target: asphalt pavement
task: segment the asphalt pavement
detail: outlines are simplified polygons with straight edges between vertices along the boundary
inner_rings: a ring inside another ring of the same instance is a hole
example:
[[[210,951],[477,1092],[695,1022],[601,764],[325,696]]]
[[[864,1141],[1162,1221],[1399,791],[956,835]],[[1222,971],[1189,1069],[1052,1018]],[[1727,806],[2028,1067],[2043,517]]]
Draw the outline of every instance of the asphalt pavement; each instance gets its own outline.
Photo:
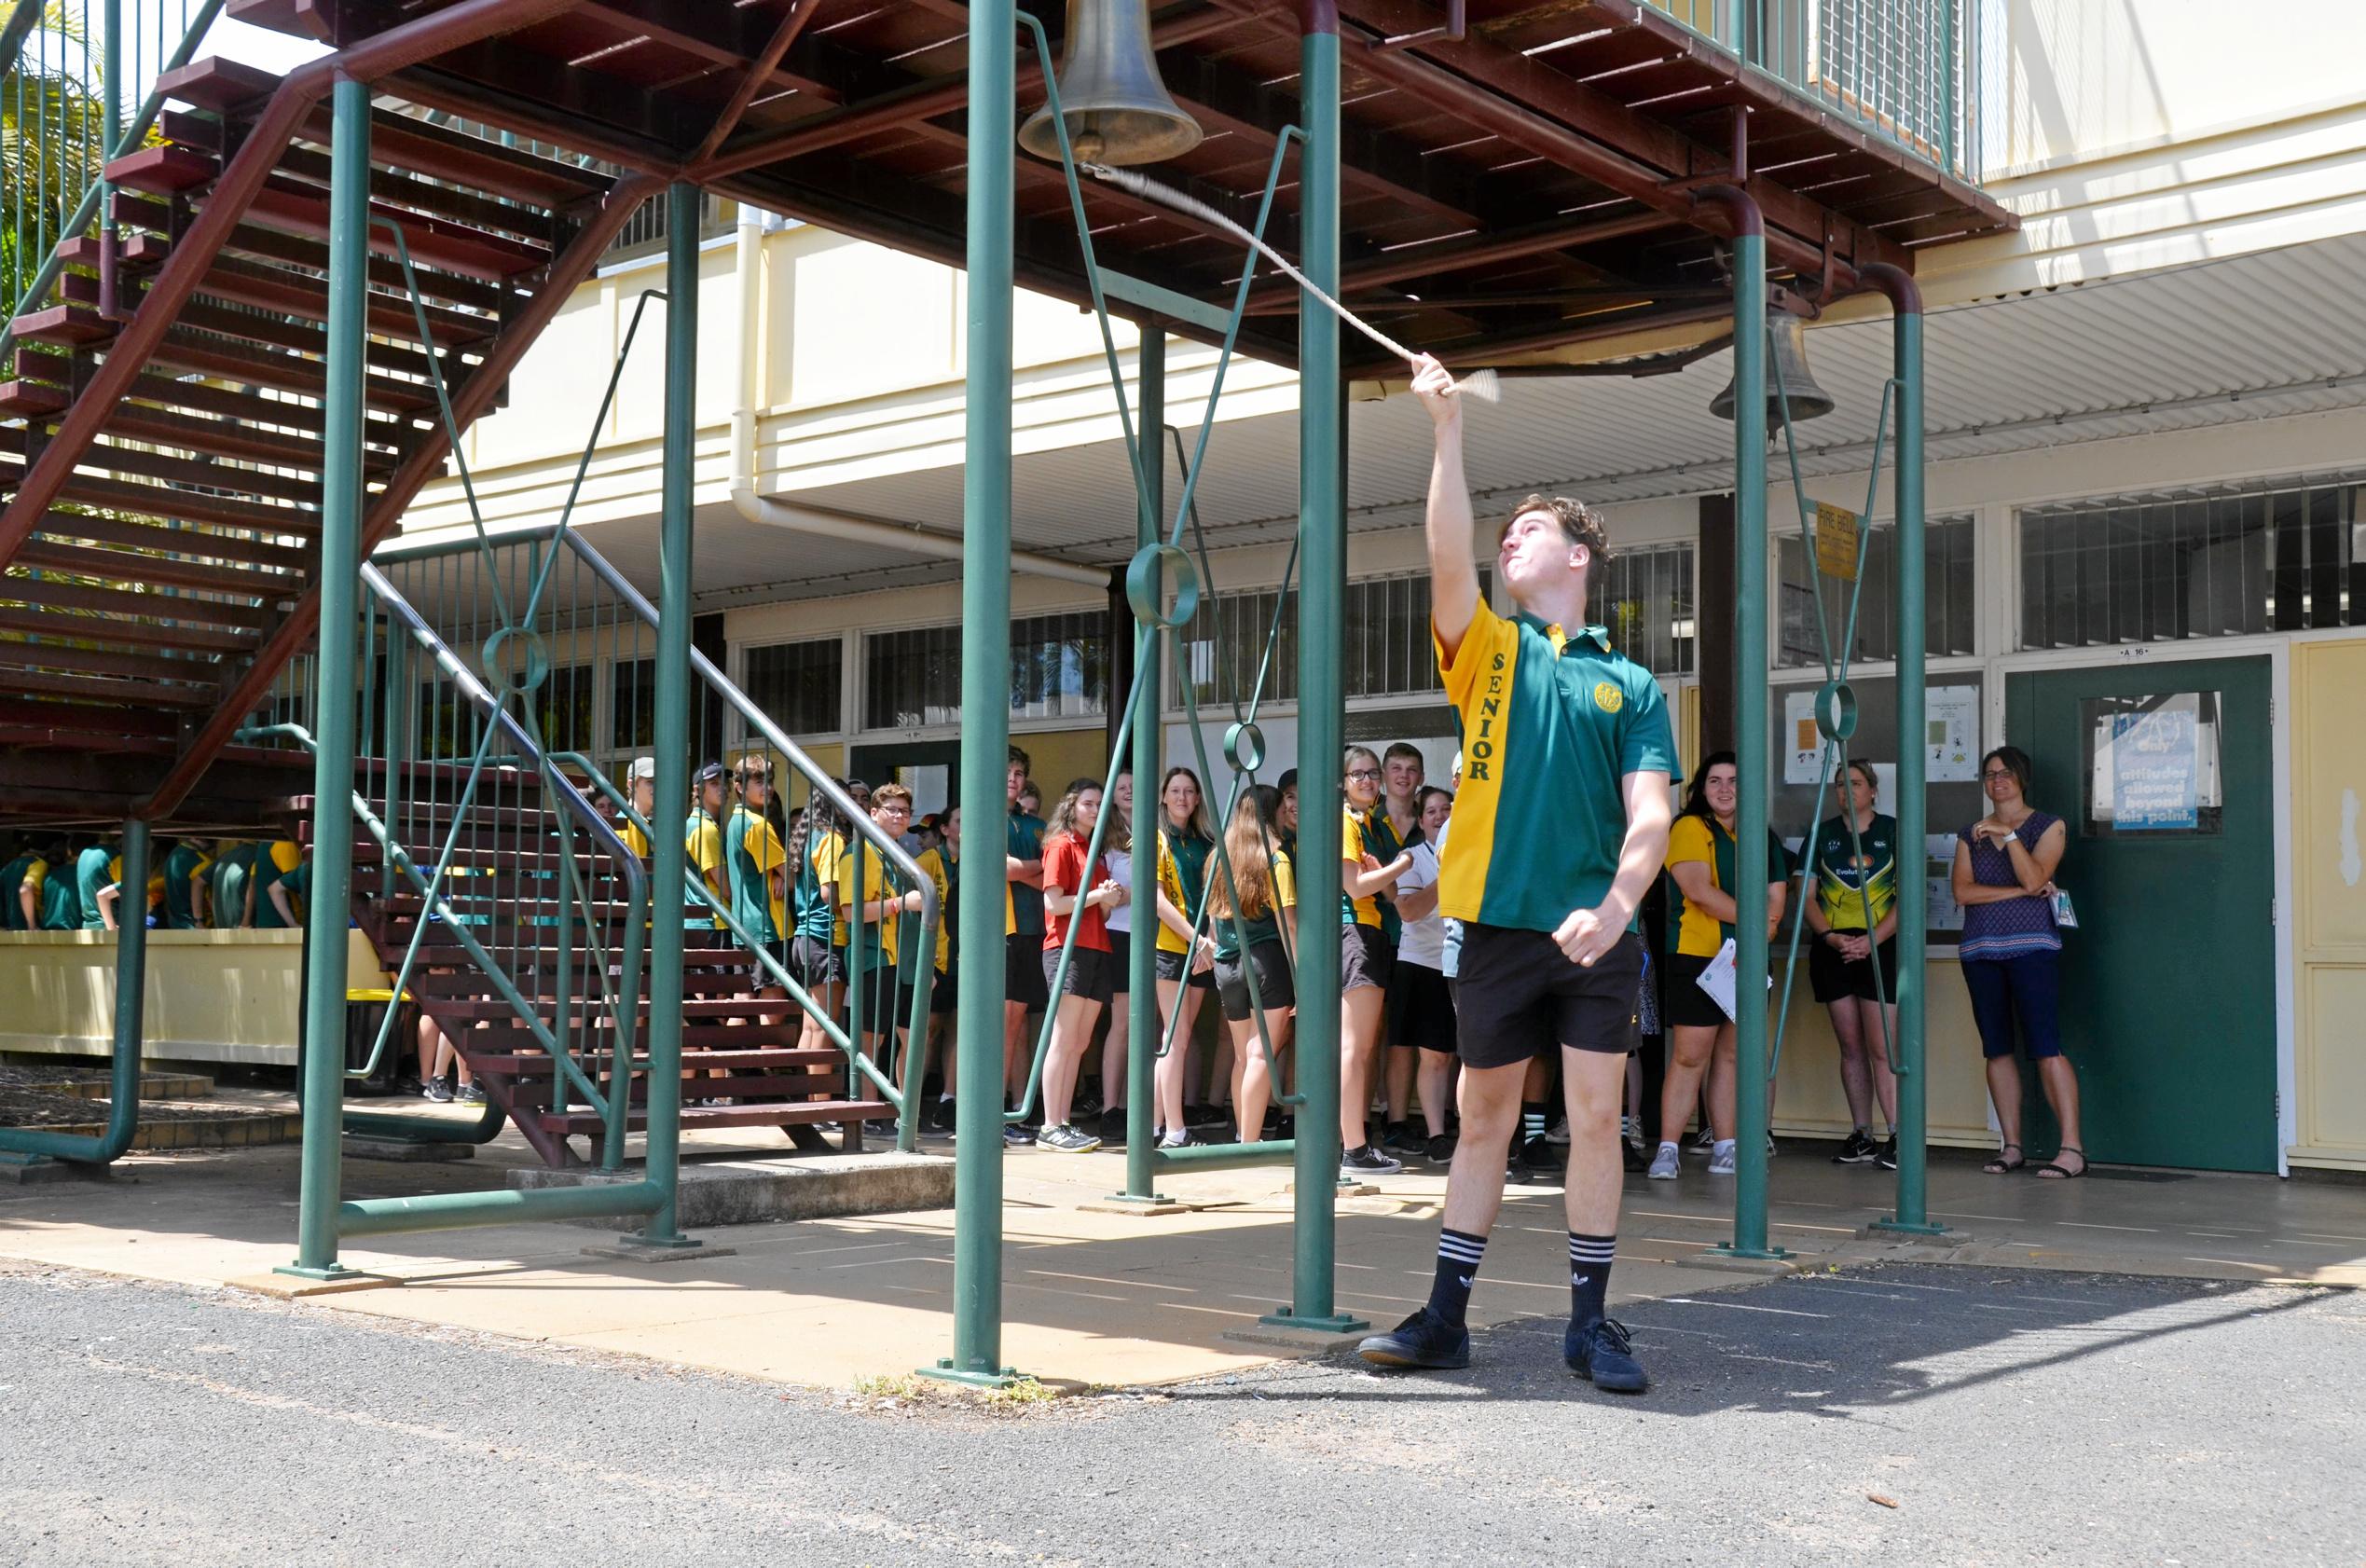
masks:
[[[959,1563],[1520,1564],[2346,1564],[2366,1561],[2366,1300],[2340,1290],[1891,1263],[1656,1300],[1626,1314],[1657,1386],[1636,1399],[1597,1394],[1560,1367],[1558,1320],[1526,1319],[1479,1332],[1471,1370],[1437,1378],[1376,1375],[1347,1360],[1293,1364],[1171,1390],[1100,1392],[994,1408],[895,1386],[831,1395],[556,1346],[53,1269],[0,1270],[0,1562],[26,1568],[254,1563],[475,1565],[932,1565]]]

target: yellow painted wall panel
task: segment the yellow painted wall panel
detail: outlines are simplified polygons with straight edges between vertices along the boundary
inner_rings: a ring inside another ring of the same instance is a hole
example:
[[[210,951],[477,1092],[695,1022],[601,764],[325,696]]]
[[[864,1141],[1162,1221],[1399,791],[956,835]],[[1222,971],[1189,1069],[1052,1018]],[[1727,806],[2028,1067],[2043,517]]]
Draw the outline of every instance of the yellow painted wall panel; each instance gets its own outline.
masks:
[[[1959,965],[1950,960],[1933,960],[1926,966],[1927,1071],[1930,1140],[1934,1144],[1990,1148],[1995,1138],[1988,1127],[1981,1052]],[[1810,997],[1803,960],[1778,1074],[1774,1128],[1780,1134],[1844,1136],[1851,1124],[1839,1074],[1837,1047],[1830,1027],[1828,1011]],[[1778,949],[1777,985],[1781,984],[1781,970]]]
[[[2366,689],[2366,639],[2297,643],[2291,667],[2293,758],[2291,815],[2296,925],[2294,1077],[2297,1141],[2290,1153],[2295,1164],[2366,1165],[2366,1044],[2358,1024],[2366,1014],[2366,729],[2357,722],[2359,692]]]
[[[2361,1038],[2358,1020],[2366,1017],[2366,964],[2316,964],[2305,967],[2300,990],[2300,1035],[2316,1047],[2301,1052],[2296,1078],[2298,1100],[2296,1162],[2366,1166],[2366,1038]]]
[[[185,1060],[295,1065],[298,1035],[297,1002],[302,947],[300,931],[149,931],[143,1055]],[[0,1051],[104,1056],[112,1050],[116,946],[105,933],[7,933],[0,940]],[[359,931],[349,933],[349,965],[354,986],[383,985],[387,980]]]

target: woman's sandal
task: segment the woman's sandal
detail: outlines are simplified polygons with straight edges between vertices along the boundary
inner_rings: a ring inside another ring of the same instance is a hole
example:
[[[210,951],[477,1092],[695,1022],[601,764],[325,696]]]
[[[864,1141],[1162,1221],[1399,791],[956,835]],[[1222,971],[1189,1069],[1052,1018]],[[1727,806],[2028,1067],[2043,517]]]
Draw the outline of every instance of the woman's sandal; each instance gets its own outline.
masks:
[[[2033,1168],[2033,1174],[2042,1178],[2055,1180],[2075,1179],[2085,1175],[2089,1167],[2084,1149],[2074,1146],[2061,1146],[2055,1160],[2038,1165]],[[2082,1163],[2077,1170],[2070,1170],[2058,1164],[2059,1155],[2064,1152],[2078,1154]]]
[[[2021,1170],[2027,1163],[2026,1156],[2021,1153],[2021,1146],[2016,1143],[2004,1144],[1998,1156],[1985,1164],[1983,1169],[1986,1174],[1999,1175],[2011,1173]],[[2005,1151],[2012,1151],[2015,1157],[2008,1158]]]

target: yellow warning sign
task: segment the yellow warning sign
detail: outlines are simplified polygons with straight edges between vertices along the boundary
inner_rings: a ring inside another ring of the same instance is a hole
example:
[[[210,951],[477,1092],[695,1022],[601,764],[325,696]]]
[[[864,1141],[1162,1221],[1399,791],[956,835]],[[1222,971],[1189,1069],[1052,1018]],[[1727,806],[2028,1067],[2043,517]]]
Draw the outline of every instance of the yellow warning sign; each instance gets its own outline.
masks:
[[[1844,508],[1820,502],[1816,508],[1815,543],[1818,568],[1823,574],[1852,582],[1858,575],[1861,523],[1857,515]]]

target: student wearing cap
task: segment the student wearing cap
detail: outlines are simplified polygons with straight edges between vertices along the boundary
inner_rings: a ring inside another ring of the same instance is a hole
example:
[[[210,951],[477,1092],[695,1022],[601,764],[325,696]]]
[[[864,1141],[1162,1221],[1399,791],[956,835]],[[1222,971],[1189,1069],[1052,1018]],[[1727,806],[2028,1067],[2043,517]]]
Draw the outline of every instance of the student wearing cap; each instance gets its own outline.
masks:
[[[1514,506],[1498,540],[1494,576],[1520,607],[1515,618],[1500,617],[1480,596],[1470,492],[1464,472],[1461,406],[1451,374],[1428,355],[1417,359],[1413,388],[1435,427],[1435,451],[1426,517],[1435,650],[1445,690],[1460,719],[1466,765],[1438,878],[1440,914],[1464,923],[1457,998],[1463,1127],[1450,1174],[1430,1300],[1391,1332],[1368,1338],[1358,1349],[1366,1361],[1390,1368],[1451,1369],[1469,1364],[1468,1301],[1497,1214],[1530,1060],[1558,1054],[1572,1141],[1564,1198],[1572,1313],[1561,1346],[1566,1366],[1600,1388],[1639,1393],[1649,1382],[1626,1330],[1605,1314],[1625,1169],[1619,1128],[1630,1025],[1644,962],[1630,926],[1666,852],[1675,751],[1663,698],[1650,673],[1610,648],[1607,632],[1585,623],[1590,569],[1609,553],[1601,516],[1577,501],[1532,495]]]
[[[645,862],[651,858],[652,844],[641,824],[653,822],[655,810],[655,760],[653,755],[635,758],[629,766],[627,781],[627,803],[629,809],[618,821],[618,834],[629,850]]]
[[[725,801],[725,771],[721,762],[708,762],[697,772],[695,782],[695,805],[685,823],[685,851],[690,868],[722,904],[728,906],[730,899],[722,824]],[[727,928],[720,913],[711,921],[716,929]]]

